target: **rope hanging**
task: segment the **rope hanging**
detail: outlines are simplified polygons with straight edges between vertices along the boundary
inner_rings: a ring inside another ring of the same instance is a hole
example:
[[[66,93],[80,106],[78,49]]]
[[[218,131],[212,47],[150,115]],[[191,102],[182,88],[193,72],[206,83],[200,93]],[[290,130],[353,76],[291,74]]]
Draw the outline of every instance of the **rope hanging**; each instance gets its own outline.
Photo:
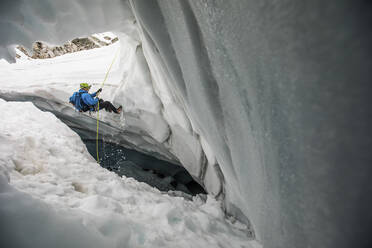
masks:
[[[97,158],[97,162],[100,163],[98,148],[98,144],[99,130],[99,102],[98,100],[97,109],[97,123],[96,140],[96,148]],[[120,49],[118,49],[107,71],[104,79],[102,83],[100,88],[104,89],[103,88],[105,83],[108,77],[110,71],[119,53]]]

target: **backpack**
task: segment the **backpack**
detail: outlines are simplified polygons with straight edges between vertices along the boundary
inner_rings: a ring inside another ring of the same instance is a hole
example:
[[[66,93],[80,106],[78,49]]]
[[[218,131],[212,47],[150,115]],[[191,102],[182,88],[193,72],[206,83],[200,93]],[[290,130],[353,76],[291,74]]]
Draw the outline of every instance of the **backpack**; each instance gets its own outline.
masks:
[[[72,96],[69,99],[69,103],[73,104],[77,110],[81,112],[85,112],[89,110],[89,106],[86,104],[84,102],[82,98],[82,93],[78,92],[74,92]]]

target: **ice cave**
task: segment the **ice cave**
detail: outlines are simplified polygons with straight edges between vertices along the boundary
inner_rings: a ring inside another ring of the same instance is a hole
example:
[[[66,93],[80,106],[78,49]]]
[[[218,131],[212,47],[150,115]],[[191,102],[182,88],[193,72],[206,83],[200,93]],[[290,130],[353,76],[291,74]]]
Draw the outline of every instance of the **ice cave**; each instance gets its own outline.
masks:
[[[371,84],[372,58],[372,5],[368,1],[220,0],[1,0],[0,8],[0,247],[245,247],[249,248],[304,247],[372,247],[372,182],[372,134]],[[90,82],[93,91],[103,87],[100,97],[123,107],[123,112],[117,115],[103,111],[96,113],[78,113],[68,102],[68,98],[84,82]],[[97,122],[101,151],[106,151],[107,162],[124,153],[120,166],[107,168],[97,163],[94,153]],[[143,167],[148,180],[155,179],[153,171],[158,171],[156,182],[150,185],[135,177],[134,160]],[[35,48],[47,51],[42,59],[27,55]],[[89,35],[90,49],[76,49],[83,45]],[[162,187],[167,179],[171,188]],[[124,161],[125,157],[132,157],[132,162]]]

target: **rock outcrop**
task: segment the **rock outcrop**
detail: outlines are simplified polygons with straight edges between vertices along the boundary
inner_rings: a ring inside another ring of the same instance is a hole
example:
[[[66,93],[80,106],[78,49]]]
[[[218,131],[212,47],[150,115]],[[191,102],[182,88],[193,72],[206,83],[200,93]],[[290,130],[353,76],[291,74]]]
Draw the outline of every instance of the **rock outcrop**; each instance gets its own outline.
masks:
[[[118,37],[113,38],[106,36],[102,39],[97,38],[97,37],[92,35],[92,36],[80,38],[76,38],[71,41],[69,41],[64,44],[60,46],[51,46],[47,44],[40,41],[34,42],[32,48],[32,55],[22,46],[17,46],[17,49],[28,57],[34,59],[45,59],[63,55],[69,53],[70,53],[97,48],[110,45],[118,41]],[[16,56],[18,59],[22,57],[18,52]]]

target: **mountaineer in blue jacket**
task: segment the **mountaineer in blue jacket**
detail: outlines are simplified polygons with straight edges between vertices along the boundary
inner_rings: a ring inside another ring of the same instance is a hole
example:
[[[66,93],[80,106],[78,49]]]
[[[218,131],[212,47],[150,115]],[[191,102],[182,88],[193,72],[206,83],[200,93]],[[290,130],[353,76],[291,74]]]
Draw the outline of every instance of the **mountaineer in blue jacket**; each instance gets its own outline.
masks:
[[[92,94],[88,93],[91,87],[92,86],[87,83],[81,83],[80,85],[80,89],[78,92],[74,92],[74,94],[70,97],[69,102],[74,105],[76,109],[80,112],[92,111],[96,111],[98,107],[98,101],[99,103],[99,109],[105,108],[105,110],[109,112],[113,112],[117,114],[121,114],[122,106],[115,108],[111,102],[102,100],[97,97],[96,96],[102,91],[101,87],[98,91]]]

